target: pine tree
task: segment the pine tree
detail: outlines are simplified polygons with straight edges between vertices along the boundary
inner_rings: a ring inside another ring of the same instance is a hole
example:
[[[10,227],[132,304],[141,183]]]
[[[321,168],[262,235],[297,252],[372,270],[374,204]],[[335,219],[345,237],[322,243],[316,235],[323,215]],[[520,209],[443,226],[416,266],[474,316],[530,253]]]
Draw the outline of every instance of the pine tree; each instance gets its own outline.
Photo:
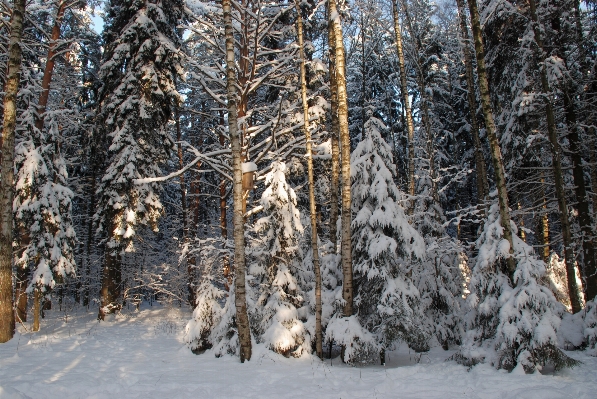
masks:
[[[105,140],[108,152],[107,167],[101,179],[97,192],[99,196],[99,229],[105,236],[105,253],[99,319],[119,308],[121,262],[123,253],[134,250],[133,239],[139,225],[149,225],[153,230],[157,231],[157,221],[163,209],[159,196],[159,184],[145,179],[161,175],[160,165],[168,159],[173,143],[167,128],[174,107],[182,100],[175,87],[174,76],[181,73],[180,33],[177,27],[183,16],[183,5],[181,0],[163,1],[112,0],[108,6],[104,40],[106,44],[100,76],[103,82],[98,125]]]

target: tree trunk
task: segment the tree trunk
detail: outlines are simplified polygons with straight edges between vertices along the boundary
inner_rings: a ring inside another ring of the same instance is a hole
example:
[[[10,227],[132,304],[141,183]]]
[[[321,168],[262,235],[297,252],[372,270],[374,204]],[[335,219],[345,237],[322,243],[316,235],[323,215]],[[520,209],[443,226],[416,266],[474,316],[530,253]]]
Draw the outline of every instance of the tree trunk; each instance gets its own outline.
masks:
[[[13,185],[14,173],[14,166],[15,134],[17,108],[16,104],[20,75],[22,56],[21,42],[23,29],[23,22],[25,14],[25,0],[15,0],[10,26],[11,28],[8,53],[8,69],[4,101],[4,113],[2,137],[0,187],[0,343],[6,342],[13,337],[15,328],[15,317],[13,309],[12,264],[13,218],[12,206],[14,195]]]
[[[236,79],[234,49],[234,41],[230,0],[222,0],[225,33],[226,57],[228,116],[229,132],[231,143],[233,170],[233,195],[234,205],[233,209],[235,256],[235,295],[236,317],[240,348],[240,357],[241,363],[251,358],[252,348],[246,300],[245,271],[245,253],[243,199],[244,194],[242,186],[242,151],[238,125]]]
[[[339,134],[338,113],[337,89],[336,76],[335,35],[333,26],[330,22],[328,26],[329,60],[330,88],[331,116],[331,146],[332,156],[331,163],[330,206],[330,241],[333,243],[334,253],[337,253],[338,248],[337,225],[339,212],[338,199],[339,186],[340,164]],[[328,16],[330,12],[329,9],[329,1],[328,4]]]
[[[220,225],[222,238],[225,246],[228,237],[227,214],[226,210],[227,196],[227,184],[226,179],[222,175],[219,189],[220,191]],[[228,291],[232,283],[232,273],[229,256],[225,254],[222,259],[223,263],[223,275],[225,279],[225,289]],[[222,149],[225,145],[225,135],[220,131],[219,138],[219,143]],[[220,111],[220,125],[224,128],[224,116],[222,111]]]
[[[28,297],[26,291],[28,284],[29,269],[24,267],[18,267],[16,275],[16,282],[15,297],[16,307],[15,311],[16,313],[16,322],[22,323],[27,321],[27,307]]]
[[[592,126],[590,138],[591,136],[593,139],[593,144],[591,149],[589,150],[591,167],[591,188],[593,197],[593,210],[594,218],[597,219],[597,130]]]
[[[542,203],[542,214],[540,214],[538,224],[538,235],[537,239],[542,244],[541,253],[542,259],[547,265],[549,262],[550,252],[549,229],[549,221],[547,207],[547,200],[545,196],[545,188],[544,190],[545,181],[542,171],[541,175],[540,200]]]
[[[366,112],[365,108],[366,104],[366,67],[365,34],[365,26],[363,15],[361,12],[361,25],[360,29],[361,37],[361,73],[362,77],[361,88],[361,97],[360,101],[361,111],[361,141],[365,136],[365,124]]]
[[[319,358],[323,360],[321,315],[322,317],[321,278],[320,263],[319,258],[317,228],[317,219],[315,199],[314,178],[311,135],[309,127],[309,120],[307,96],[306,77],[305,56],[303,40],[303,27],[302,18],[299,0],[295,0],[297,15],[297,24],[298,42],[301,61],[300,67],[301,89],[301,96],[303,108],[303,114],[304,122],[303,129],[306,140],[306,151],[308,171],[309,193],[310,216],[311,228],[311,244],[313,260],[313,266],[315,277],[315,303],[316,321],[315,325],[316,353]]]
[[[402,99],[404,108],[404,112],[406,120],[408,139],[408,192],[411,197],[415,195],[415,170],[414,159],[415,155],[414,150],[414,126],[411,108],[408,93],[406,72],[402,41],[401,27],[400,27],[398,11],[396,0],[392,0],[393,8],[393,15],[395,35],[395,42],[397,50],[400,78]],[[413,208],[411,205],[408,212],[412,212]]]
[[[484,49],[479,15],[476,0],[467,0],[468,2],[474,41],[477,64],[477,70],[482,109],[484,116],[486,130],[490,145],[491,155],[495,173],[495,178],[498,194],[498,199],[500,214],[500,223],[503,229],[503,235],[510,245],[510,255],[506,261],[506,272],[509,276],[513,286],[513,276],[516,269],[516,261],[512,255],[513,251],[513,241],[512,232],[510,224],[510,216],[504,166],[499,143],[496,132],[496,127],[494,121],[487,75],[484,57]]]
[[[593,228],[594,224],[592,220],[588,202],[582,162],[580,137],[579,136],[576,112],[574,108],[573,100],[567,90],[564,90],[563,96],[565,111],[565,116],[569,131],[568,139],[570,146],[571,158],[573,166],[573,177],[577,202],[578,220],[581,231],[583,255],[582,260],[583,267],[582,272],[585,287],[585,299],[588,301],[597,297],[597,275],[596,258],[594,242],[594,232]]]
[[[471,132],[475,148],[476,179],[477,187],[477,200],[478,204],[482,204],[489,194],[489,188],[486,167],[480,138],[476,112],[477,108],[474,82],[472,58],[469,45],[470,39],[467,24],[463,0],[457,0],[458,12],[459,13],[460,27],[463,41],[462,46],[464,57],[466,71],[467,91],[467,97],[471,121]]]
[[[188,252],[190,243],[188,220],[188,210],[186,198],[186,185],[185,176],[183,172],[179,177],[181,200],[181,205],[183,228],[182,236],[183,244],[187,253],[185,259],[187,266],[187,299],[190,306],[194,308],[195,302],[195,288],[194,275],[192,272],[192,268],[194,261],[193,257],[189,256]],[[184,159],[182,145],[182,135],[180,125],[180,119],[179,108],[175,106],[175,124],[177,136],[177,153],[180,169],[184,168]]]
[[[93,239],[93,216],[95,212],[96,194],[96,168],[93,168],[91,178],[90,201],[88,205],[88,217],[86,249],[86,255],[85,284],[83,296],[83,306],[89,306],[90,289],[91,255],[91,250]],[[91,165],[95,165],[94,161]]]
[[[42,91],[38,101],[37,116],[35,125],[37,129],[41,130],[44,123],[44,113],[45,113],[49,96],[50,87],[54,69],[57,45],[60,35],[61,26],[67,3],[66,1],[61,1],[58,7],[56,18],[52,30],[49,48],[46,61],[42,83]]]
[[[102,284],[100,292],[100,306],[98,314],[98,320],[105,320],[105,315],[108,314],[114,313],[121,308],[120,302],[121,292],[121,271],[122,261],[121,254],[117,252],[113,253],[110,248],[106,248],[105,253],[104,268],[102,272]],[[108,231],[114,231],[112,229]]]
[[[550,144],[550,148],[552,155],[552,165],[554,172],[554,181],[559,210],[563,241],[569,293],[571,302],[572,312],[577,314],[582,308],[582,301],[579,288],[576,282],[576,277],[572,244],[572,239],[566,199],[561,161],[561,148],[558,141],[553,106],[551,99],[551,89],[548,81],[547,72],[544,65],[540,65],[540,70],[542,91],[545,99],[547,127]],[[542,37],[539,29],[535,1],[529,0],[529,9],[533,23],[534,36],[539,50],[538,61],[542,63],[544,50]]]
[[[42,310],[40,304],[41,306],[41,300],[42,294],[39,288],[35,286],[34,291],[34,295],[33,318],[33,322],[32,331],[36,332],[40,330],[40,315]]]
[[[343,298],[345,302],[343,312],[345,316],[352,316],[353,310],[352,254],[351,247],[351,187],[350,164],[350,139],[348,125],[348,107],[346,83],[345,68],[345,59],[343,41],[343,36],[340,16],[337,11],[335,0],[329,1],[329,14],[330,22],[333,26],[335,43],[335,52],[336,76],[338,107],[338,120],[340,137],[340,141],[342,180],[342,208],[341,219],[342,223],[341,238],[341,257],[343,273]]]

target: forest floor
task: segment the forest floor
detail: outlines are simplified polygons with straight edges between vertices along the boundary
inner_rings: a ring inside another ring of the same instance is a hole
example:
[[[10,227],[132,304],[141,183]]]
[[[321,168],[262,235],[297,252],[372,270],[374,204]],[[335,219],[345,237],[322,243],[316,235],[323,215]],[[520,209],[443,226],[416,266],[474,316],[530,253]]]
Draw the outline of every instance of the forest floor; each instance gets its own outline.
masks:
[[[39,333],[30,333],[22,325],[14,339],[0,346],[0,398],[168,398],[346,398],[479,398],[594,399],[597,391],[597,359],[582,352],[568,352],[571,356],[583,362],[580,367],[555,373],[524,375],[496,370],[488,365],[479,365],[470,370],[453,362],[443,361],[454,352],[435,347],[418,364],[405,346],[390,354],[386,366],[350,367],[340,363],[338,358],[322,362],[314,357],[290,359],[277,355],[260,345],[255,347],[252,360],[244,365],[235,357],[216,358],[209,352],[196,356],[183,344],[184,327],[191,314],[188,310],[158,306],[144,306],[140,312],[128,311],[99,324],[95,319],[96,313],[82,308],[68,312],[48,311]]]

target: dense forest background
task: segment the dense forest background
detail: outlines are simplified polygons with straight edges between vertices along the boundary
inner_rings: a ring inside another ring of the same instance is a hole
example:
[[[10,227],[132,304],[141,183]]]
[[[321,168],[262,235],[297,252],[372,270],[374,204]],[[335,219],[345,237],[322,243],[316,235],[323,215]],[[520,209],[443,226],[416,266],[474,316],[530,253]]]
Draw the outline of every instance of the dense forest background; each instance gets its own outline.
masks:
[[[99,309],[98,319],[148,300],[195,308],[186,330],[191,350],[238,354],[242,361],[251,358],[251,344],[260,343],[288,357],[314,352],[321,357],[336,344],[347,363],[384,362],[384,353],[402,340],[419,353],[434,345],[460,347],[453,359],[471,366],[483,360],[510,371],[520,363],[528,373],[548,361],[560,368],[576,364],[559,348],[594,346],[597,339],[597,222],[597,41],[597,7],[592,0],[430,2],[426,0],[285,1],[111,0],[106,2],[65,0],[0,2],[0,79],[3,101],[0,262],[0,343],[11,339],[16,323],[32,318],[35,331],[47,307]],[[95,32],[92,18],[104,17],[103,33]]]

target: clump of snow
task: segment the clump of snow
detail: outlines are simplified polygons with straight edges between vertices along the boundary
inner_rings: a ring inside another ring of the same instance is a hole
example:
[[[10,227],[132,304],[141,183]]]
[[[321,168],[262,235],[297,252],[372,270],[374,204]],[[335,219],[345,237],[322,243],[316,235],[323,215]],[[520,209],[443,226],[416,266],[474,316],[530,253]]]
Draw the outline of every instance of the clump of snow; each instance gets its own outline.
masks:
[[[256,172],[258,169],[257,165],[253,162],[243,162],[241,165],[242,173]]]
[[[377,344],[374,336],[361,326],[357,316],[343,317],[336,315],[327,324],[325,340],[335,343],[343,347],[343,362],[353,365],[374,363],[379,357],[380,350]]]

